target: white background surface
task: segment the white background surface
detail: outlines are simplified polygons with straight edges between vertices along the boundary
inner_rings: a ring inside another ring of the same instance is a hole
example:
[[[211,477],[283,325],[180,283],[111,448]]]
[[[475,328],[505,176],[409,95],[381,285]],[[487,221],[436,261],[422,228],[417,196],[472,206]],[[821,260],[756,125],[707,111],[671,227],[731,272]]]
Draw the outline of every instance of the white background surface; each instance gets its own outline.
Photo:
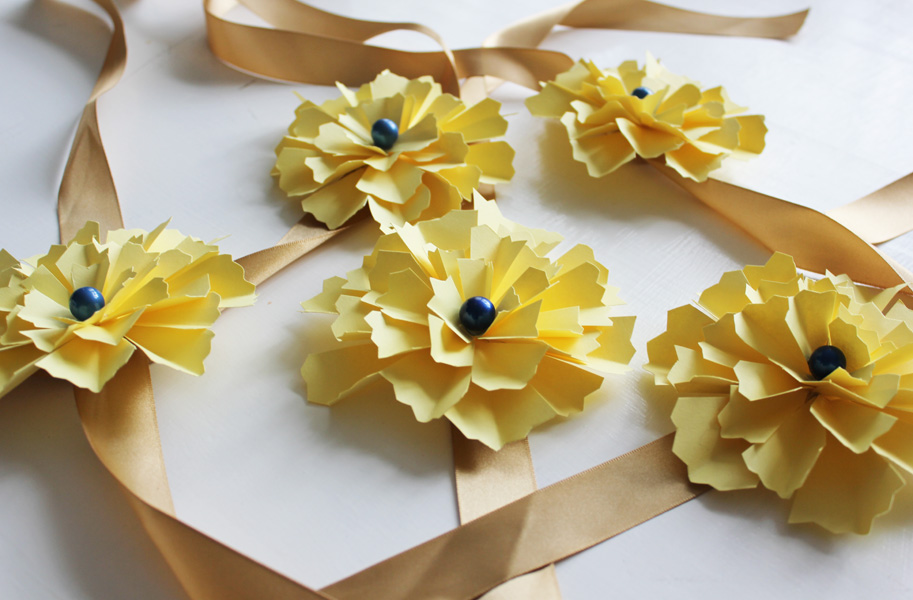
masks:
[[[447,424],[418,425],[408,409],[383,396],[350,401],[331,409],[306,404],[298,370],[307,352],[327,347],[329,319],[298,312],[298,303],[318,292],[323,279],[355,268],[377,235],[365,225],[304,258],[262,286],[256,307],[230,311],[219,321],[206,375],[196,378],[152,367],[164,452],[178,515],[194,526],[303,583],[321,587],[457,525]],[[679,5],[735,14],[770,15],[813,5],[801,34],[787,41],[590,30],[559,31],[544,46],[608,66],[652,52],[672,70],[711,85],[724,84],[735,101],[768,116],[768,149],[756,161],[726,165],[721,178],[825,211],[867,194],[912,170],[913,2],[898,0],[739,3],[691,0]],[[296,90],[317,103],[336,94],[333,88],[271,83],[220,65],[206,47],[201,2],[184,0],[120,1],[127,27],[130,58],[125,78],[99,105],[101,127],[128,227],[150,228],[173,216],[173,226],[206,240],[230,234],[221,246],[236,257],[275,243],[300,215],[269,178],[274,148],[293,116]],[[665,329],[665,311],[694,299],[725,271],[766,260],[767,252],[645,166],[633,165],[600,181],[588,178],[583,166],[573,161],[561,125],[531,118],[521,103],[530,92],[508,85],[495,94],[511,117],[507,139],[517,151],[515,180],[498,195],[505,216],[592,245],[627,303],[619,313],[636,315],[634,368],[628,376],[611,378],[582,416],[539,429],[530,438],[539,483],[545,485],[619,455],[672,430],[649,376],[642,370],[645,342]],[[718,598],[902,598],[913,592],[913,490],[903,490],[892,513],[878,520],[870,536],[833,536],[811,526],[789,526],[786,506],[770,492],[710,493],[557,566],[565,599],[693,597]],[[68,386],[34,379],[0,401],[0,599],[179,599],[186,597],[84,440]],[[73,129],[101,65],[107,42],[106,25],[69,5],[47,1],[2,0],[0,9],[0,245],[21,258],[41,253],[57,239],[56,192]],[[556,3],[552,0],[432,2],[413,0],[368,2],[323,0],[317,6],[364,19],[418,21],[434,28],[454,47],[477,45],[492,31]],[[913,236],[907,235],[885,246],[890,255],[913,268]],[[381,41],[404,48],[433,48],[417,34],[390,34]]]

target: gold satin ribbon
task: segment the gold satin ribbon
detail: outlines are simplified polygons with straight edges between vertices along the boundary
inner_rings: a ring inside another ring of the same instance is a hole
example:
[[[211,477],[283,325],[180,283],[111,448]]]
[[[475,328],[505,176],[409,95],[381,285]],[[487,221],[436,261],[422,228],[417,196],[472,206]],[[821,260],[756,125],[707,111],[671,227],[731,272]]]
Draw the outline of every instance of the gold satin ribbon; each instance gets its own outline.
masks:
[[[276,245],[240,258],[236,261],[244,267],[246,279],[258,286],[264,281],[299,258],[325,242],[353,226],[352,223],[334,230],[329,230],[310,215],[306,215],[291,228]]]
[[[870,244],[879,244],[913,230],[913,172],[904,177],[862,198],[827,212],[828,216],[849,229]]]
[[[78,408],[89,442],[101,461],[121,485],[143,525],[192,599],[233,600],[268,598],[272,600],[399,600],[406,598],[470,600],[508,580],[546,566],[618,534],[701,494],[706,488],[688,483],[685,466],[671,452],[671,435],[527,496],[319,591],[297,583],[179,521],[174,515],[164,471],[147,360],[137,353],[98,395],[76,388]]]
[[[913,274],[883,255],[873,246],[832,218],[816,210],[710,178],[706,182],[699,183],[682,177],[677,173],[654,159],[648,162],[674,183],[684,188],[706,205],[729,220],[772,252],[779,251],[791,254],[800,268],[817,273],[831,272],[848,275],[856,282],[883,288],[891,287],[900,284],[913,284]]]
[[[451,427],[454,468],[460,523],[467,523],[536,491],[537,487],[529,445],[527,439],[508,444],[497,452],[477,441],[468,439],[455,427]],[[510,580],[485,594],[481,600],[507,600],[517,598],[528,600],[552,600],[561,598],[560,590],[554,565],[550,565]]]
[[[551,9],[524,19],[493,34],[486,39],[485,46],[508,46],[537,47],[557,25],[578,28],[604,28],[611,29],[752,37],[783,39],[796,34],[802,26],[809,11],[805,10],[786,15],[770,17],[727,17],[682,9],[644,0],[582,0]]]
[[[517,575],[535,570],[589,548],[700,495],[708,488],[690,483],[683,463],[671,453],[672,438],[671,434],[624,455],[540,490],[324,589],[334,597],[378,600],[475,598],[496,585]]]
[[[92,448],[125,491],[143,524],[192,598],[386,599],[406,597],[472,599],[503,582],[583,550],[698,495],[705,489],[689,483],[683,464],[672,455],[670,436],[523,498],[318,592],[296,583],[180,522],[174,515],[157,428],[151,383],[145,359],[137,354],[98,395],[76,389],[78,411]],[[847,272],[857,280],[886,287],[903,279],[876,250],[819,212],[717,182],[691,185],[684,183],[693,193],[770,247],[790,251],[807,269]],[[116,194],[98,131],[95,103],[98,97],[116,83],[127,56],[123,28],[115,6],[108,0],[93,0],[113,17],[114,31],[103,71],[83,114],[61,187],[59,218],[63,240],[90,218],[101,221],[106,229],[121,226]],[[261,281],[334,234],[302,221],[279,245],[244,258],[254,279]],[[481,58],[477,69],[460,72],[503,76],[503,70],[486,71]],[[802,229],[797,223],[823,227],[820,231],[794,238]],[[549,54],[538,52],[519,56],[549,60]],[[846,250],[816,246],[827,239]],[[224,5],[231,0],[207,0],[207,7]],[[376,71],[368,69],[359,82],[370,79]],[[348,68],[346,77],[356,77],[357,71]],[[328,78],[350,81],[330,72]],[[739,191],[737,202],[731,202],[731,193]],[[464,510],[482,513],[484,506]],[[444,52],[432,61],[440,65]],[[555,62],[541,68],[554,71]],[[513,52],[488,56],[515,56]]]
[[[322,85],[334,85],[337,81],[352,86],[369,81],[385,68],[408,78],[431,74],[449,94],[459,95],[459,78],[488,73],[535,90],[541,80],[550,79],[571,66],[573,61],[563,53],[530,48],[482,48],[448,51],[436,33],[423,26],[409,23],[384,23],[358,22],[303,6],[293,0],[244,0],[244,5],[268,22],[276,23],[276,28],[257,27],[231,21],[225,15],[238,4],[238,0],[204,0],[208,40],[213,53],[221,60],[239,69],[270,78]],[[397,29],[420,31],[438,41],[446,49],[436,52],[409,52],[364,44],[362,39]]]
[[[804,23],[808,10],[782,16],[755,18],[726,17],[676,8],[644,0],[582,0],[554,8],[521,20],[492,34],[485,41],[482,47],[538,47],[557,26],[580,28],[599,28],[718,35],[732,35],[782,39],[796,34]],[[501,83],[495,78],[473,78],[463,86],[464,97],[482,98]]]
[[[97,117],[97,99],[117,84],[125,68],[127,52],[122,20],[118,10],[111,0],[92,0],[109,15],[113,24],[113,32],[101,71],[79,121],[59,190],[58,199],[58,219],[60,226],[60,239],[63,244],[73,238],[78,230],[90,219],[100,223],[102,231],[124,227],[115,187],[100,134]]]

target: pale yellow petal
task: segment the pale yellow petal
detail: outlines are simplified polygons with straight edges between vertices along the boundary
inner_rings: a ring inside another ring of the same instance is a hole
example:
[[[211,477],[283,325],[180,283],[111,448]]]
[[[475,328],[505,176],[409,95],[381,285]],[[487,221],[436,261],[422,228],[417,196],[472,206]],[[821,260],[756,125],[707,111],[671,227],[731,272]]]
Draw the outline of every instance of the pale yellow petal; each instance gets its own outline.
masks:
[[[437,174],[455,188],[457,189],[462,198],[467,199],[471,198],[472,192],[478,188],[482,171],[477,165],[465,165],[439,170]]]
[[[831,439],[802,487],[794,494],[789,519],[791,523],[813,522],[834,533],[848,533],[867,534],[874,518],[889,511],[896,493],[905,483],[895,467],[873,451],[858,455]]]
[[[302,104],[295,110],[296,118],[290,126],[289,131],[293,136],[307,138],[312,138],[318,136],[320,126],[326,123],[332,122],[332,117],[319,107],[307,100],[303,100]]]
[[[475,339],[475,355],[472,367],[472,380],[474,384],[486,390],[523,389],[534,375],[540,361],[548,349],[547,345],[541,342],[531,341],[516,342],[488,341]]]
[[[379,372],[391,364],[395,359],[378,360],[376,348],[370,344],[361,344],[339,348],[325,352],[309,354],[301,370],[301,374],[307,385],[307,398],[309,402],[326,405],[330,405],[360,388],[378,375]]]
[[[740,124],[739,137],[739,145],[734,155],[738,157],[741,153],[747,153],[749,156],[759,154],[765,149],[765,137],[768,130],[764,122],[764,117],[760,115],[739,116],[734,119]]]
[[[602,299],[605,293],[605,288],[598,283],[599,273],[599,268],[591,263],[585,263],[554,278],[548,288],[539,295],[543,299],[542,310],[553,310],[573,306],[584,308],[593,307],[602,307]]]
[[[441,130],[447,132],[460,132],[467,143],[502,136],[507,132],[507,121],[500,114],[500,103],[490,98],[486,98],[469,107],[457,116],[441,123]]]
[[[317,155],[317,150],[309,148],[283,147],[277,148],[277,160],[274,173],[279,176],[278,183],[280,188],[290,196],[299,196],[311,193],[321,185],[316,180],[313,172],[305,163],[306,159]]]
[[[575,100],[579,100],[581,96],[564,85],[559,85],[552,82],[546,82],[539,93],[526,99],[525,104],[532,115],[540,117],[559,118],[570,109],[570,103]],[[571,69],[576,69],[582,73],[584,69],[576,65]]]
[[[830,343],[838,348],[844,353],[847,363],[846,370],[851,373],[866,366],[870,362],[871,356],[856,327],[838,318],[829,323],[829,331]]]
[[[35,365],[57,378],[66,380],[79,387],[85,388],[98,393],[104,386],[129,359],[135,349],[131,343],[125,340],[114,346],[72,337],[70,341],[38,360]]]
[[[365,319],[369,313],[374,309],[359,297],[348,295],[342,295],[337,299],[336,306],[338,316],[332,324],[331,329],[337,340],[362,339],[370,334],[371,328]]]
[[[881,455],[904,469],[913,475],[913,423],[905,420],[901,420],[894,423],[890,430],[873,442],[873,449]]]
[[[210,351],[211,341],[214,335],[209,329],[177,329],[158,327],[144,327],[134,326],[127,337],[153,361],[190,374],[200,375],[204,372],[203,361]]]
[[[719,282],[702,292],[699,299],[699,304],[710,311],[714,315],[719,318],[728,313],[737,313],[752,301],[748,294],[748,281],[742,271],[731,271],[723,274]]]
[[[784,283],[793,281],[797,278],[797,273],[794,259],[790,255],[779,252],[775,252],[767,262],[763,266],[750,265],[745,267],[742,271],[752,287],[759,289],[764,281],[768,281]]]
[[[472,366],[475,354],[475,347],[472,342],[456,333],[453,328],[439,318],[429,314],[428,321],[430,340],[430,353],[434,360],[439,363],[456,367],[468,367]]]
[[[553,419],[556,415],[554,411],[535,389],[528,387],[517,390],[503,390],[489,392],[472,384],[462,400],[444,414],[467,438],[478,440],[496,450],[510,442],[522,439],[528,435],[532,428]]]
[[[738,122],[734,119],[730,119],[723,121],[719,127],[708,133],[702,135],[695,140],[690,134],[689,137],[697,148],[709,153],[730,153],[737,148],[739,141],[739,133],[740,127]]]
[[[397,204],[403,204],[414,195],[422,180],[422,170],[404,161],[400,160],[385,172],[367,168],[355,186],[360,191],[385,201]]]
[[[653,373],[657,384],[669,384],[668,373],[677,360],[675,346],[696,345],[703,338],[702,333],[704,327],[713,322],[710,317],[692,305],[685,305],[668,311],[666,331],[647,343],[647,349],[649,361],[644,367],[647,371]]]
[[[748,470],[742,458],[742,452],[750,446],[746,441],[735,439],[723,439],[720,435],[718,416],[728,399],[724,396],[690,396],[678,398],[671,416],[676,428],[673,451],[687,466],[689,479],[693,482],[707,484],[719,490],[728,490],[754,488],[758,482],[757,475]]]
[[[745,464],[750,470],[758,474],[763,485],[774,491],[782,498],[789,498],[805,481],[825,445],[826,431],[804,406],[795,409],[781,424],[766,441],[752,446],[743,453]]]
[[[608,373],[623,373],[629,370],[628,364],[635,353],[635,348],[631,341],[635,321],[635,317],[613,317],[612,325],[598,328],[599,334],[597,338],[598,348],[587,354],[585,363],[601,371]]]
[[[433,173],[425,173],[422,178],[422,184],[430,193],[429,206],[415,221],[423,222],[444,216],[460,208],[463,200],[458,189],[443,177]]]
[[[567,113],[561,120],[565,125],[569,133],[574,159],[585,164],[590,176],[599,178],[608,174],[634,159],[636,155],[634,148],[625,136],[619,132],[608,133],[600,135],[585,135],[579,130],[573,113]]]
[[[142,311],[137,311],[122,318],[98,322],[97,324],[87,324],[81,327],[78,327],[73,330],[74,335],[85,340],[90,340],[110,345],[118,345],[128,332],[142,315]]]
[[[178,298],[158,303],[145,309],[140,316],[137,324],[142,326],[153,327],[189,328],[187,329],[204,328],[212,326],[220,314],[219,307],[220,297],[216,294],[210,294],[201,298]]]
[[[746,361],[740,361],[733,368],[738,381],[738,391],[749,400],[757,400],[790,393],[804,388],[802,383],[778,366],[767,363],[758,363]]]
[[[477,167],[481,172],[479,179],[480,183],[494,184],[505,183],[511,180],[515,173],[512,163],[515,155],[513,148],[506,141],[492,141],[494,142],[479,143],[470,145],[464,161],[468,164]]]
[[[561,360],[546,354],[540,362],[536,374],[528,384],[535,389],[556,413],[562,416],[568,416],[582,411],[586,399],[601,387],[603,377],[582,368],[578,365]]]
[[[566,307],[566,308],[543,312],[539,313],[538,320],[535,324],[543,338],[556,337],[570,337],[582,334],[584,330],[579,321],[579,307]]]
[[[637,154],[645,158],[654,158],[681,147],[684,142],[682,138],[676,135],[657,129],[640,126],[625,118],[619,118],[616,122],[622,135],[627,139]]]
[[[675,386],[677,391],[681,394],[728,394],[735,379],[733,371],[727,367],[705,360],[698,350],[680,346],[675,346],[677,360],[667,374],[668,382]]]
[[[326,224],[328,228],[335,229],[341,226],[364,206],[368,196],[358,188],[363,171],[359,170],[350,173],[341,179],[325,186],[301,200],[301,204],[304,211],[311,214],[320,221]]]
[[[539,337],[540,333],[537,327],[540,305],[538,301],[507,312],[500,312],[495,321],[481,337],[488,339],[502,339],[535,338]]]
[[[734,321],[738,335],[748,344],[760,353],[797,373],[806,373],[808,369],[806,358],[788,327],[785,319],[789,303],[787,297],[774,298],[764,304],[755,304],[745,307],[742,312],[735,316]]]
[[[364,318],[371,327],[371,339],[377,349],[379,359],[383,359],[430,346],[428,327],[405,321],[399,321],[377,311],[372,311]]]
[[[29,344],[0,347],[0,398],[21,383],[37,370],[36,362],[45,354],[41,351]]]
[[[405,270],[390,274],[388,290],[377,298],[376,304],[383,309],[383,312],[397,319],[418,324],[428,324],[428,311],[427,306],[433,295],[433,291],[426,282],[411,270]]]
[[[735,331],[734,314],[726,314],[716,322],[706,326],[703,330],[704,341],[699,343],[699,347],[704,357],[708,360],[732,368],[741,360],[759,363],[767,362],[767,358],[741,340]]]
[[[811,412],[823,426],[827,428],[842,444],[858,454],[868,451],[875,440],[890,430],[897,423],[897,418],[877,409],[852,402],[834,399],[819,398],[811,406]]]
[[[324,281],[321,293],[301,304],[305,312],[333,313],[337,312],[336,303],[342,292],[343,285],[346,283],[346,279],[339,277],[332,277]]]
[[[413,352],[400,357],[393,363],[380,371],[380,375],[389,381],[393,386],[397,400],[411,407],[418,421],[424,422],[441,417],[464,397],[470,385],[470,368],[456,368],[435,362],[426,352]]]
[[[837,314],[837,294],[833,292],[819,293],[803,290],[790,299],[790,309],[786,316],[787,323],[802,352],[806,356],[811,356],[812,352],[817,348],[831,343],[828,326]]]
[[[437,121],[434,115],[428,114],[417,123],[407,129],[400,134],[394,146],[391,150],[397,152],[415,152],[423,149],[438,140],[440,132]]]
[[[490,295],[492,278],[492,266],[490,262],[482,259],[474,259],[466,258],[457,260],[459,272],[459,278],[457,282],[460,289],[460,294],[462,299],[466,299],[477,296],[487,297]]]
[[[684,144],[683,146],[666,154],[666,164],[675,170],[684,177],[700,182],[704,181],[709,176],[710,172],[720,167],[722,163],[723,154],[717,154],[704,152],[690,144]]]
[[[808,400],[808,392],[804,390],[757,400],[750,400],[740,393],[738,389],[732,389],[728,403],[719,413],[720,435],[725,438],[734,439],[738,438],[754,444],[767,441],[780,425]]]
[[[112,298],[106,298],[107,302],[101,312],[105,318],[113,318],[132,313],[139,309],[143,308],[168,298],[168,285],[163,279],[153,279],[141,286],[128,285]]]

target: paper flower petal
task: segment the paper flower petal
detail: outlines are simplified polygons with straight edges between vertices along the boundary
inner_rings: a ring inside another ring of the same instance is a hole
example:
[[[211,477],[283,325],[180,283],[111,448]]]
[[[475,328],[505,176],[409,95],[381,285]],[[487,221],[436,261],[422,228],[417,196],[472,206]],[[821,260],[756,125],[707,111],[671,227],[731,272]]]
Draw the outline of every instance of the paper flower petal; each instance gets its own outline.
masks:
[[[673,451],[687,464],[690,479],[724,490],[755,486],[757,482],[792,502],[791,522],[815,522],[833,532],[868,533],[873,518],[888,511],[903,482],[898,470],[913,467],[913,378],[909,377],[913,346],[913,312],[902,302],[894,302],[900,289],[878,290],[856,285],[848,277],[829,274],[818,281],[799,274],[790,256],[776,253],[766,265],[725,274],[718,283],[704,292],[698,305],[670,310],[667,332],[648,343],[649,365],[657,384],[672,386],[679,395],[671,417],[677,428]]]
[[[0,397],[8,392],[39,368],[55,376],[98,393],[138,349],[153,361],[193,374],[201,374],[213,333],[209,330],[223,308],[248,305],[255,301],[254,286],[244,279],[243,268],[226,255],[219,254],[217,247],[166,228],[167,222],[150,232],[138,230],[111,230],[102,243],[97,223],[88,223],[67,245],[55,246],[45,255],[28,262],[16,262],[0,251]],[[70,298],[75,290],[91,286],[102,294],[104,305],[82,321],[71,313]]]
[[[634,61],[627,61],[617,68],[599,69],[592,62],[581,61],[552,81],[543,83],[542,91],[526,100],[527,107],[534,116],[559,119],[567,130],[575,160],[584,163],[592,177],[605,176],[636,157],[653,158],[665,155],[666,164],[687,178],[702,182],[729,156],[744,159],[758,154],[764,149],[766,129],[763,115],[736,115],[746,110],[730,102],[722,88],[713,88],[702,93],[698,84],[668,71],[649,54],[645,66],[639,69]]]
[[[493,184],[507,182],[515,174],[511,165],[514,152],[506,142],[490,140],[505,133],[508,122],[499,114],[500,104],[488,98],[468,108],[460,99],[442,92],[440,85],[427,76],[412,80],[385,71],[354,92],[338,84],[343,97],[327,101],[319,106],[305,100],[297,111],[289,132],[276,149],[277,159],[272,173],[278,177],[278,185],[289,197],[300,201],[303,210],[333,229],[341,226],[368,204],[373,217],[385,228],[440,217],[467,200],[480,182]],[[381,139],[382,147],[375,144],[371,128],[381,119],[391,120],[398,127],[389,145]]]
[[[494,203],[476,195],[473,210],[455,211],[437,219],[395,228],[380,238],[373,253],[364,259],[362,268],[349,273],[347,279],[333,278],[325,283],[323,292],[303,305],[306,310],[336,313],[333,331],[342,346],[309,356],[302,371],[312,403],[331,404],[377,374],[391,382],[396,399],[410,406],[419,421],[446,417],[467,436],[496,448],[527,435],[532,428],[553,418],[582,411],[584,400],[600,386],[603,378],[589,369],[617,372],[629,362],[635,350],[630,342],[633,318],[610,317],[609,307],[619,303],[614,289],[607,286],[608,271],[596,261],[591,250],[581,245],[554,262],[546,256],[558,241],[554,234],[523,227],[502,218]],[[464,302],[478,295],[490,299],[496,310],[485,332],[469,331],[459,316]]]

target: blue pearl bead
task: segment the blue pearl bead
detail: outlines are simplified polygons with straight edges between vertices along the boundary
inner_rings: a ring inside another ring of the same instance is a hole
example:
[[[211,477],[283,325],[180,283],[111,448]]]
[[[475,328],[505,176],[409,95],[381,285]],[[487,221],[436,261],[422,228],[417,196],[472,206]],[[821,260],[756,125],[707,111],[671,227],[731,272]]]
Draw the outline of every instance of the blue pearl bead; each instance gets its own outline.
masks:
[[[88,319],[99,310],[105,306],[105,301],[100,291],[93,287],[86,286],[75,290],[70,297],[69,304],[70,311],[74,318],[79,321],[84,321]]]
[[[374,122],[371,133],[373,143],[382,150],[389,151],[397,141],[399,133],[398,125],[390,119],[383,118]]]
[[[494,321],[497,313],[496,308],[490,300],[484,297],[476,296],[468,299],[464,302],[460,310],[459,317],[460,323],[469,335],[476,336],[485,333]]]
[[[641,86],[634,89],[631,93],[631,95],[636,97],[640,99],[644,99],[647,96],[653,93],[652,90],[646,87]]]
[[[814,350],[809,359],[808,364],[811,374],[816,380],[822,380],[838,368],[846,368],[847,364],[845,355],[840,349],[834,346],[825,345]]]

